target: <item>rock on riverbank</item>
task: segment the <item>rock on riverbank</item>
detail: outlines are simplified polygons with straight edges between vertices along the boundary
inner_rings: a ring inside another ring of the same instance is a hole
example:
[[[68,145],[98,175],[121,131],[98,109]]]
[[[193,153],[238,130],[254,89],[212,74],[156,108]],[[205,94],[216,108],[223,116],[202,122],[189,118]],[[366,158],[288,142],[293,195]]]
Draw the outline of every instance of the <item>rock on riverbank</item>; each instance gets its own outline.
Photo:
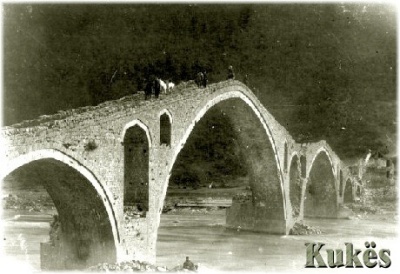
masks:
[[[289,234],[292,235],[310,235],[321,234],[322,232],[318,227],[314,227],[304,224],[300,222],[297,222],[290,231]]]
[[[184,269],[183,266],[177,266],[171,269],[164,266],[157,266],[144,262],[133,260],[131,261],[126,261],[118,263],[101,263],[97,265],[91,267],[86,270],[93,272],[108,272],[112,271],[125,272],[196,272],[186,269]]]

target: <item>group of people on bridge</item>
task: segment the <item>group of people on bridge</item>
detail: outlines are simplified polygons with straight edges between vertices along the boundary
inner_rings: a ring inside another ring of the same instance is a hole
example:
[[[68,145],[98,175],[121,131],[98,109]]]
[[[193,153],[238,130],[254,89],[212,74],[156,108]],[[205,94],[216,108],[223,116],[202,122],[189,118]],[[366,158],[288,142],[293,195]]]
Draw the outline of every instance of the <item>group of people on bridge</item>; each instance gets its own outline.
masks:
[[[208,83],[208,79],[206,70],[202,71],[204,72],[201,71],[197,73],[196,77],[195,82],[199,88],[206,88]],[[228,67],[227,80],[234,80],[235,78],[235,76],[232,65]]]
[[[195,82],[199,88],[206,88],[208,81],[207,73],[205,69],[202,73],[201,71],[197,73],[196,77]]]
[[[145,88],[145,100],[149,100],[154,92],[155,98],[158,98],[162,90],[163,92],[166,93],[174,88],[175,84],[169,81],[168,79],[166,83],[161,79],[159,78],[154,76],[150,76],[146,83]]]
[[[157,77],[153,76],[150,76],[148,80],[146,81],[145,90],[145,100],[147,100],[154,94],[155,98],[159,98],[160,93],[163,91],[166,93],[174,88],[175,84],[167,80],[167,84],[161,79]],[[206,69],[202,71],[198,72],[195,78],[195,82],[198,87],[201,88],[206,88],[208,83],[208,78]],[[228,66],[227,80],[233,80],[235,79],[235,75],[232,66]]]
[[[231,80],[229,79],[233,80],[235,79],[235,75],[233,69],[233,68],[234,67],[230,66],[229,65],[228,70],[227,80]]]

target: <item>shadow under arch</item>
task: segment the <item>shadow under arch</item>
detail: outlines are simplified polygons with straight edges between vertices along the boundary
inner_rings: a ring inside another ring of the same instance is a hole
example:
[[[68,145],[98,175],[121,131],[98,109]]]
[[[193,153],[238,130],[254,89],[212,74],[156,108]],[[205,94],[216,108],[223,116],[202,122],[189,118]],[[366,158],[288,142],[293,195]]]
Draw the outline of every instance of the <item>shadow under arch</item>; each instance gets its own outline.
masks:
[[[124,195],[123,202],[124,206],[127,206],[136,208],[142,217],[145,217],[149,209],[149,157],[151,141],[149,138],[147,127],[144,127],[139,124],[134,124],[127,128],[126,128],[123,141],[124,151]]]
[[[339,168],[338,167],[339,173],[339,196],[342,197],[343,195],[344,188],[344,184],[343,171]]]
[[[275,141],[273,140],[271,131],[263,117],[260,111],[249,97],[240,91],[231,91],[219,95],[209,100],[196,112],[196,116],[186,129],[184,134],[180,141],[176,146],[168,168],[169,172],[167,177],[164,191],[164,195],[166,194],[169,181],[172,172],[178,156],[195,128],[196,124],[211,111],[216,111],[228,117],[232,121],[234,130],[241,147],[245,150],[245,161],[250,173],[250,186],[253,194],[252,199],[252,204],[257,208],[262,210],[254,212],[257,226],[269,225],[271,227],[278,223],[277,227],[273,233],[284,234],[285,232],[284,224],[286,219],[286,213],[285,194],[283,190],[283,179],[278,157],[276,151]]]
[[[159,117],[160,127],[160,145],[164,145],[169,146],[171,145],[172,129],[172,123],[173,121],[171,113],[166,109],[163,109],[160,113],[158,117]]]
[[[117,257],[119,234],[114,212],[106,190],[101,185],[93,174],[86,168],[74,159],[58,150],[50,149],[45,149],[27,153],[9,161],[6,168],[2,170],[1,179],[6,180],[8,176],[12,176],[26,183],[43,185],[53,201],[58,213],[61,226],[61,233],[58,239],[50,243],[44,243],[41,247],[41,255],[42,269],[53,270],[62,270],[83,269],[101,262],[115,262]]]
[[[314,159],[309,173],[305,196],[304,209],[304,217],[311,217],[332,218],[337,217],[337,200],[335,182],[335,174],[333,170],[331,159],[326,150],[322,149],[316,155]]]
[[[353,186],[352,182],[349,177],[345,183],[344,190],[343,203],[352,203],[354,201],[353,196]]]
[[[291,159],[289,169],[289,192],[290,200],[292,208],[292,216],[296,217],[298,216],[300,212],[301,202],[301,173],[300,158],[295,154]]]

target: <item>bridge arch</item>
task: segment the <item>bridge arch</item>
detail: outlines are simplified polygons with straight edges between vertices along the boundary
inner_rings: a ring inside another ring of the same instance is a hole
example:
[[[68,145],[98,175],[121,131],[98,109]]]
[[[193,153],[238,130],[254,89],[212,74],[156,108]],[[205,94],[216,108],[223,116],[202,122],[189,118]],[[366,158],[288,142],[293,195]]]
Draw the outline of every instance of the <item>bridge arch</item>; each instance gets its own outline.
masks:
[[[332,157],[328,150],[324,147],[322,146],[316,151],[310,163],[307,175],[307,178],[313,166],[316,159],[321,153],[322,151],[326,155],[329,161],[332,172],[335,177],[335,175],[336,173],[334,164],[333,163]]]
[[[123,156],[124,160],[124,194],[123,205],[135,208],[140,214],[140,216],[145,217],[149,209],[149,165],[151,142],[150,133],[146,125],[145,125],[139,120],[134,120],[125,125],[123,132],[123,139],[122,143],[124,147],[124,152]]]
[[[277,152],[276,142],[273,138],[272,132],[267,123],[253,99],[246,94],[240,91],[227,91],[229,92],[222,93],[208,100],[197,109],[193,118],[191,118],[189,123],[179,140],[176,144],[169,162],[168,171],[163,191],[163,197],[165,197],[167,190],[171,173],[178,156],[196,125],[212,108],[218,107],[222,108],[223,106],[225,112],[230,113],[234,112],[235,107],[226,107],[233,100],[238,103],[243,105],[254,116],[257,123],[261,124],[260,130],[262,130],[264,137],[264,141],[268,143],[270,151],[269,155],[274,162],[269,167],[276,178],[276,184],[271,188],[275,188],[276,193],[272,199],[278,199],[279,201],[275,214],[284,221],[287,218],[286,213],[286,199],[283,187],[283,175]],[[256,196],[254,203],[266,207],[265,202],[265,198],[257,198]],[[266,166],[259,165],[256,169],[262,173]],[[272,191],[263,191],[265,196],[267,192],[271,196]],[[258,192],[253,189],[253,193]],[[236,117],[237,120],[240,117]]]
[[[335,172],[334,171],[331,158],[328,152],[325,148],[320,148],[315,155],[311,162],[306,189],[304,207],[304,216],[309,217],[336,217],[337,207],[336,182]]]
[[[160,111],[158,117],[160,117],[164,114],[166,114],[169,118],[172,125],[173,122],[173,117],[171,113],[168,109],[164,109]]]
[[[345,182],[343,198],[343,203],[352,203],[354,201],[353,194],[353,183],[351,179],[352,178],[347,178]]]
[[[3,168],[0,177],[2,181],[10,174],[26,174],[30,176],[28,181],[41,181],[52,199],[57,209],[61,223],[62,232],[61,237],[62,247],[59,252],[63,253],[62,257],[64,261],[58,262],[59,269],[80,269],[104,261],[113,262],[118,258],[120,239],[118,226],[108,190],[104,188],[93,173],[72,157],[60,151],[53,149],[43,149],[24,154],[8,161],[7,165]]]
[[[172,124],[173,122],[171,113],[166,109],[164,109],[158,114],[160,125],[160,145],[165,145],[170,146],[172,141]]]
[[[134,119],[126,124],[125,125],[121,133],[120,138],[120,142],[123,143],[125,138],[126,133],[130,127],[138,126],[142,129],[143,129],[146,134],[149,143],[149,147],[153,146],[152,145],[152,140],[150,132],[148,126],[138,119]]]

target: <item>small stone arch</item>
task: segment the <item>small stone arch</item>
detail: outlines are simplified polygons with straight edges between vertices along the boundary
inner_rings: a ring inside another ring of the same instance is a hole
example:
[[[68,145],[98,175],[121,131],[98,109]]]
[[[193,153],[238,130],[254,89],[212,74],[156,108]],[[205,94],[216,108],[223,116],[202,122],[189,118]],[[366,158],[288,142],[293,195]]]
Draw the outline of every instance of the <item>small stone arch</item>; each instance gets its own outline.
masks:
[[[309,173],[305,196],[304,211],[304,216],[311,217],[337,217],[337,209],[336,178],[335,174],[332,168],[332,162],[326,150],[322,149],[314,158]]]
[[[359,199],[361,199],[362,190],[360,185],[359,184],[356,188],[356,197]]]
[[[173,117],[171,113],[168,109],[162,109],[164,110],[160,111],[158,116],[160,117],[161,115],[166,114],[169,118],[172,124],[173,122]]]
[[[344,203],[352,203],[354,201],[353,196],[353,183],[350,178],[347,178],[344,189],[343,202]]]
[[[164,109],[164,110],[160,112],[159,116],[160,126],[160,145],[165,145],[169,146],[171,145],[172,131],[172,116],[168,110]]]
[[[131,123],[128,123],[123,132],[124,160],[124,193],[123,206],[132,207],[142,213],[140,216],[145,217],[149,207],[149,159],[151,143],[151,139],[149,139],[149,132],[146,126],[138,120],[136,120]]]
[[[328,150],[324,147],[320,147],[316,152],[313,157],[310,164],[310,170],[309,168],[308,173],[310,172],[312,167],[313,167],[315,159],[319,156],[321,152],[324,152],[326,155],[330,163],[330,165],[333,175],[335,175],[335,167],[333,163],[332,158]]]
[[[125,136],[128,129],[135,126],[138,126],[144,130],[146,134],[149,143],[149,147],[152,147],[152,140],[151,135],[149,129],[146,124],[144,124],[141,120],[137,119],[131,121],[126,124],[125,125],[121,133],[120,138],[120,142],[123,143],[124,141]]]

